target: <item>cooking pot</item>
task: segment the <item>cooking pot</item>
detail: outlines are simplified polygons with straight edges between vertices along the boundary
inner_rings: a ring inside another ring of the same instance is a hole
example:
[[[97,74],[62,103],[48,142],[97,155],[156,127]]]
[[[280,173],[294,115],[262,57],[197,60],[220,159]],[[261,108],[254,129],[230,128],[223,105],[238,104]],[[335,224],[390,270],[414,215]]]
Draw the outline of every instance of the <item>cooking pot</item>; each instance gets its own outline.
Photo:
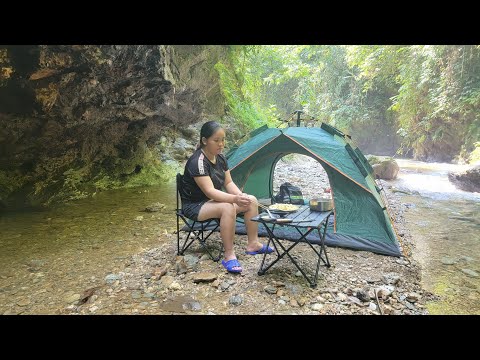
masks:
[[[315,211],[323,212],[325,211],[329,211],[333,209],[333,199],[330,197],[320,197],[316,198],[312,198],[309,203],[310,207],[310,210]]]

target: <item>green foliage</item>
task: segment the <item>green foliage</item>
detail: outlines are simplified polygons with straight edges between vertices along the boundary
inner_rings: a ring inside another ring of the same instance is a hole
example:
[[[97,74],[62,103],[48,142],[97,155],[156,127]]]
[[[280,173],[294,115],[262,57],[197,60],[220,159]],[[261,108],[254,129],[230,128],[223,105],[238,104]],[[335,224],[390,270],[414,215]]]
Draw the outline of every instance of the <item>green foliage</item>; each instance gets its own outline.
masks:
[[[469,157],[469,162],[472,164],[480,162],[480,142],[477,142],[473,145],[475,145],[475,149],[472,152]]]
[[[286,46],[264,46],[234,47],[232,58],[239,83],[242,100],[250,102],[257,112],[268,114],[267,118],[288,118],[292,111],[300,109],[320,120],[329,123],[354,136],[360,147],[372,151],[379,149],[389,149],[403,154],[410,153],[419,159],[450,160],[456,155],[466,158],[480,138],[480,46],[462,46],[428,45],[406,46],[394,45],[330,46],[290,45]]]
[[[252,103],[246,99],[239,85],[239,82],[234,71],[222,62],[218,62],[215,66],[215,68],[219,73],[222,92],[225,98],[229,113],[233,117],[241,121],[250,129],[254,129],[266,121],[265,116],[259,111],[255,107]]]

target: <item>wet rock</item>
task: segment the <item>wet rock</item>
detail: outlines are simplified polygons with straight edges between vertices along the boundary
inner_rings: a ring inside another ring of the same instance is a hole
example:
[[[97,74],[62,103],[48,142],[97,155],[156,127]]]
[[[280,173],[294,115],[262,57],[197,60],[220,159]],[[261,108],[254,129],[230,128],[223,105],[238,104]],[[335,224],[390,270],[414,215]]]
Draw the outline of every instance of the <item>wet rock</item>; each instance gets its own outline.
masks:
[[[475,271],[470,269],[464,268],[465,269],[461,269],[461,271],[469,276],[474,277],[478,277],[479,275],[480,274]]]
[[[452,265],[456,263],[456,260],[452,258],[448,257],[443,257],[441,260],[442,264],[447,265]]]
[[[194,274],[193,278],[193,282],[195,283],[199,283],[206,282],[206,283],[211,282],[217,279],[217,275],[213,273],[209,272],[202,272]]]
[[[480,192],[480,165],[476,165],[462,172],[449,172],[448,175],[449,180],[458,188],[465,191],[472,192]]]
[[[43,260],[37,259],[32,259],[34,260],[30,260],[27,265],[29,271],[34,272],[40,271],[40,269],[47,263]]]
[[[152,204],[151,204],[144,209],[145,212],[157,212],[164,208],[165,208],[165,204],[164,204],[157,202]]]

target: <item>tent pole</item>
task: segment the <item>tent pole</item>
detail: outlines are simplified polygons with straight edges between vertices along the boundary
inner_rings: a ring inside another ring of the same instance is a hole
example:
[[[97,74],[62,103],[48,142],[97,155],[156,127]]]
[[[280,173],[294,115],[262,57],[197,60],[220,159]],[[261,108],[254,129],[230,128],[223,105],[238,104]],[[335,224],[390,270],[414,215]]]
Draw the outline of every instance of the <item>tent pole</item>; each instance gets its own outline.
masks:
[[[301,110],[295,110],[294,113],[295,114],[296,112],[297,116],[297,127],[300,127],[300,115],[304,112]]]

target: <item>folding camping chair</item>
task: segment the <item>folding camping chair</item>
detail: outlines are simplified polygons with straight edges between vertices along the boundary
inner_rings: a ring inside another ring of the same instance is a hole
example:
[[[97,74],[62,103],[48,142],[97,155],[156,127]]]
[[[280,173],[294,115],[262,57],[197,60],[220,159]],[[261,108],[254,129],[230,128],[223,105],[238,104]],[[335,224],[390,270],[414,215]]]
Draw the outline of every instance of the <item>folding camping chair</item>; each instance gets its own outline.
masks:
[[[212,260],[216,262],[219,261],[222,255],[222,248],[220,248],[218,256],[214,257],[206,244],[207,240],[210,236],[220,225],[220,220],[217,218],[208,219],[203,221],[197,221],[187,218],[183,212],[181,204],[182,198],[182,185],[183,175],[177,172],[176,179],[176,206],[177,228],[177,254],[182,256],[195,240],[198,240],[200,244],[206,251]],[[180,232],[187,234],[181,245]],[[180,229],[180,218],[184,222],[184,226]]]

